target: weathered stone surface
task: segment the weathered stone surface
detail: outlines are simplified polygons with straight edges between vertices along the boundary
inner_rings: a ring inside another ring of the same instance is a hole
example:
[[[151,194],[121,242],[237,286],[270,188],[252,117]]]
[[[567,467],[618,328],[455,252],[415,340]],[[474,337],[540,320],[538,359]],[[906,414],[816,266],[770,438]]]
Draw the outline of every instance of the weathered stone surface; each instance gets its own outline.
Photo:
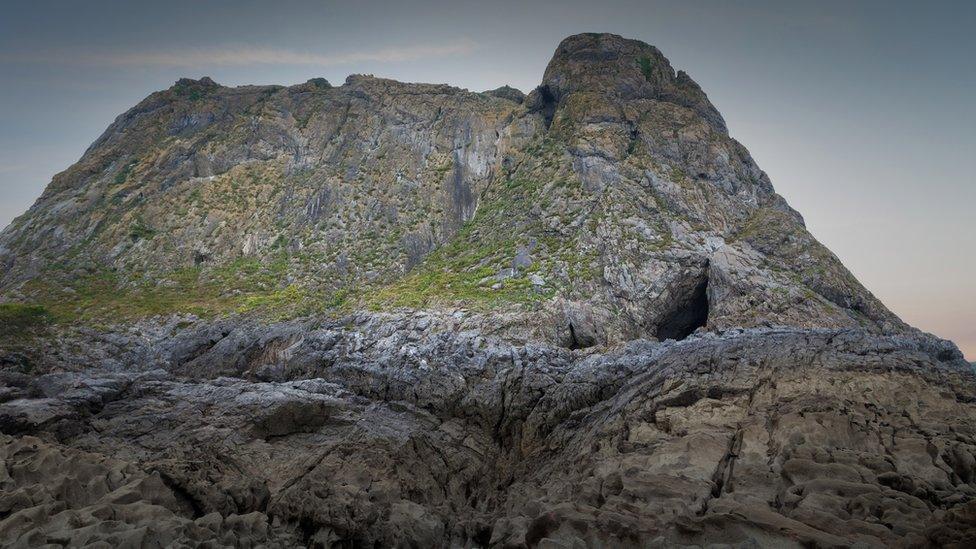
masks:
[[[318,78],[294,87],[222,87],[209,79],[181,80],[118,118],[77,164],[57,176],[34,207],[0,235],[0,301],[39,302],[51,309],[4,306],[0,334],[0,546],[418,547],[973,547],[976,538],[976,373],[954,345],[905,325],[870,294],[804,227],[695,83],[649,45],[612,35],[585,34],[562,41],[538,88],[527,95],[507,87],[481,93],[353,75],[340,87]]]
[[[13,513],[0,522],[4,544],[29,544],[76,537],[109,540],[155,520],[150,535],[184,543],[221,538],[235,517],[249,517],[242,539],[271,543],[449,546],[619,546],[731,544],[861,546],[970,544],[976,535],[972,519],[976,474],[976,377],[950,344],[922,336],[879,336],[860,331],[773,329],[694,335],[681,342],[634,341],[615,351],[587,352],[533,345],[520,347],[464,330],[410,329],[438,324],[421,317],[360,320],[360,325],[303,326],[293,352],[280,352],[281,338],[294,339],[295,325],[239,325],[220,341],[190,357],[183,350],[201,338],[197,328],[158,337],[124,333],[133,356],[151,351],[160,361],[140,371],[101,368],[37,375],[25,389],[30,396],[0,404],[0,429],[19,438],[6,437],[4,497]],[[71,493],[73,483],[105,478],[107,461],[150,486],[131,491],[128,476],[80,500],[43,486],[56,482]],[[71,468],[99,471],[66,480],[26,479],[13,471],[51,467],[49,455],[73,455]],[[92,506],[123,517],[109,529],[88,528],[99,516]],[[52,506],[76,519],[39,519]],[[19,494],[52,493],[29,501]],[[188,526],[212,522],[206,533]],[[272,370],[277,381],[259,381]]]

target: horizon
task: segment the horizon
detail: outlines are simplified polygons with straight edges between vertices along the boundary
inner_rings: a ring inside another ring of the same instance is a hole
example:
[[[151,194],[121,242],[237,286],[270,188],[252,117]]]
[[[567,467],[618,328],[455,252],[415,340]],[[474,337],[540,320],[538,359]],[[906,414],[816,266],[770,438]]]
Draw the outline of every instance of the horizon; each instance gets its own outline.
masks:
[[[730,134],[742,143],[771,178],[775,189],[805,218],[808,229],[880,300],[909,324],[955,342],[970,360],[976,360],[976,286],[970,280],[976,265],[976,235],[970,220],[976,181],[966,162],[976,146],[976,110],[969,97],[976,81],[967,52],[976,50],[976,41],[966,29],[976,8],[961,2],[937,3],[942,9],[928,10],[907,3],[867,2],[852,7],[836,1],[816,6],[758,3],[736,8],[715,2],[673,3],[610,2],[599,5],[541,2],[524,7],[524,19],[509,22],[488,6],[451,4],[433,9],[365,3],[356,8],[312,2],[280,2],[272,14],[256,3],[211,2],[227,9],[198,15],[191,1],[148,7],[112,1],[88,4],[41,2],[17,4],[0,27],[0,67],[6,73],[0,112],[8,122],[0,135],[0,228],[28,209],[54,175],[71,165],[116,117],[154,91],[168,88],[177,78],[209,76],[222,85],[297,84],[320,76],[339,86],[347,75],[364,73],[402,81],[443,83],[477,92],[508,85],[527,93],[540,83],[546,65],[561,38],[595,29],[651,43],[699,84],[728,123]],[[305,15],[288,21],[291,31],[286,37],[270,28],[295,11]]]

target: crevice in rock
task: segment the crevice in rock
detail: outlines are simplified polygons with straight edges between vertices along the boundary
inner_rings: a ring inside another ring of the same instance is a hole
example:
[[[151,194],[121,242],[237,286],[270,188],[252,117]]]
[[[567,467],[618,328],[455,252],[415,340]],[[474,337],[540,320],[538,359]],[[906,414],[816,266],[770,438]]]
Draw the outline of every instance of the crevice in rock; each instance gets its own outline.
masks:
[[[313,544],[314,538],[318,532],[319,528],[318,524],[312,519],[307,516],[303,516],[298,522],[297,526],[299,535],[307,547],[312,547],[316,546]]]
[[[559,521],[555,514],[551,512],[540,515],[531,522],[525,535],[525,542],[530,547],[534,547],[551,532],[557,529],[559,525]]]
[[[575,329],[572,323],[569,323],[568,327],[570,335],[570,349],[580,349],[581,347],[577,338],[576,335]]]
[[[712,482],[713,486],[709,496],[707,497],[698,513],[700,517],[706,513],[711,500],[719,498],[725,493],[734,491],[733,481],[734,467],[742,446],[743,432],[741,425],[738,425],[736,431],[730,439],[728,448],[725,454],[719,462],[713,475]]]
[[[187,490],[179,480],[160,470],[156,470],[162,483],[171,490],[178,503],[185,508],[186,512],[194,519],[202,517],[207,513],[204,512],[205,506],[194,495]]]
[[[663,341],[667,339],[680,340],[684,339],[693,333],[699,328],[707,325],[709,310],[707,291],[708,283],[707,276],[703,270],[698,281],[690,286],[690,290],[673,302],[673,308],[665,314],[657,325],[656,336],[658,340]]]
[[[490,545],[492,533],[492,525],[480,525],[475,532],[471,539],[477,546],[486,547]]]
[[[627,156],[631,155],[635,153],[640,140],[639,135],[639,130],[636,124],[631,123],[631,127],[627,151]]]

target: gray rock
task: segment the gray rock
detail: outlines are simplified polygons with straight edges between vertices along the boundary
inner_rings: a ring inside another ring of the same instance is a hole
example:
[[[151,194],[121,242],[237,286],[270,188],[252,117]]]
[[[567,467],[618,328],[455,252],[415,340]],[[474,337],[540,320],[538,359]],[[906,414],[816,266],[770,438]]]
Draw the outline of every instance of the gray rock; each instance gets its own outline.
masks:
[[[531,266],[533,262],[532,258],[527,248],[519,248],[513,261],[512,266],[513,270],[520,271]]]
[[[180,341],[197,339],[198,327],[131,342],[134,357],[140,344],[162,353],[168,369],[141,373],[94,369],[38,376],[30,389],[37,396],[0,404],[3,431],[0,454],[8,471],[53,464],[51,456],[72,456],[60,466],[66,476],[81,471],[106,486],[82,498],[49,491],[60,477],[8,475],[0,501],[14,512],[0,521],[4,545],[47,542],[60,535],[112,542],[153,520],[166,543],[195,543],[214,535],[228,540],[259,539],[268,544],[311,543],[447,546],[500,545],[706,545],[719,542],[751,545],[967,545],[976,533],[971,517],[976,495],[976,383],[970,365],[951,353],[952,345],[923,335],[881,336],[858,330],[755,329],[693,335],[680,342],[634,341],[616,350],[582,352],[538,345],[515,346],[475,331],[448,327],[449,317],[362,317],[345,327],[243,324],[231,327],[233,346],[217,344],[192,359],[179,353]],[[302,329],[295,353],[280,356],[282,381],[261,382],[245,378],[254,368],[247,361]],[[99,505],[113,509],[113,526],[96,528]],[[104,338],[71,346],[98,356]],[[37,518],[52,504],[74,519]],[[101,470],[109,463],[128,471],[122,481]],[[105,388],[125,387],[125,397],[106,400]],[[41,499],[24,499],[29,492],[51,494]],[[410,324],[426,327],[411,337]],[[74,429],[57,425],[69,418]]]
[[[495,89],[484,92],[485,94],[513,101],[517,103],[522,103],[525,99],[525,94],[517,89],[506,85]]]

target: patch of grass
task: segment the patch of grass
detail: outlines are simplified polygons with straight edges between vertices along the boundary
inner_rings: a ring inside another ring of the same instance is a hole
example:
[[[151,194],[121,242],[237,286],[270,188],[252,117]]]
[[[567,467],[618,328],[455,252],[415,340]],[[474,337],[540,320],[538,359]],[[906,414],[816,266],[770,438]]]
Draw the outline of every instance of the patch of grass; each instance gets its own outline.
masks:
[[[222,295],[217,289],[199,282],[199,269],[184,269],[170,274],[158,283],[149,280],[136,284],[123,284],[116,274],[108,271],[100,271],[79,277],[66,287],[48,286],[31,288],[32,292],[51,312],[55,321],[62,323],[81,321],[115,321],[135,319],[176,312],[187,312],[206,317],[230,309],[234,299]]]
[[[36,279],[25,288],[50,314],[52,321],[62,323],[85,321],[122,321],[176,313],[190,313],[207,318],[235,312],[242,312],[276,319],[307,314],[341,305],[345,298],[337,299],[334,294],[317,295],[297,284],[281,287],[281,282],[288,273],[288,257],[283,254],[264,261],[254,258],[240,258],[204,272],[200,267],[189,267],[138,280],[124,280],[112,271],[104,270],[78,275],[62,272]],[[73,277],[68,285],[59,285],[50,281],[68,279]]]
[[[206,268],[200,266],[188,267],[160,273],[129,272],[125,277],[111,270],[89,267],[87,272],[79,272],[78,262],[63,262],[27,284],[23,290],[49,312],[51,321],[57,323],[111,323],[177,313],[190,313],[205,318],[240,313],[271,320],[280,320],[321,313],[332,314],[349,310],[357,295],[355,288],[315,287],[301,281],[285,282],[295,267],[295,260],[322,262],[325,258],[304,256],[293,257],[286,250],[278,249],[260,257],[242,257]]]
[[[744,222],[739,230],[729,241],[747,241],[754,245],[758,245],[763,241],[779,241],[785,235],[795,231],[790,226],[788,214],[771,208],[759,208]]]
[[[428,256],[420,266],[400,280],[370,293],[367,298],[367,306],[373,310],[391,307],[423,308],[435,304],[488,304],[500,301],[517,301],[528,283],[527,279],[509,279],[504,281],[502,289],[494,290],[490,286],[496,281],[493,277],[503,265],[514,257],[516,245],[512,239],[480,241],[471,237],[477,222],[471,222],[464,227],[457,237]]]
[[[259,312],[263,317],[275,320],[297,317],[312,312],[313,308],[308,291],[294,283],[280,290],[276,290],[266,293],[260,293],[246,296],[238,307],[236,312],[243,313]]]
[[[187,201],[195,206],[201,199],[201,191],[199,187],[193,189],[187,197]]]
[[[682,168],[678,167],[672,167],[671,170],[670,177],[671,181],[672,181],[686,187],[692,184],[686,172]]]
[[[132,241],[145,240],[150,240],[155,236],[156,231],[150,227],[139,217],[132,225],[130,228],[129,235]]]
[[[52,322],[52,316],[44,306],[19,303],[0,303],[0,337],[22,337],[31,335],[42,329]]]
[[[551,286],[541,289],[535,288],[524,274],[502,280],[496,276],[501,269],[510,267],[519,245],[526,239],[526,226],[519,226],[517,221],[525,214],[526,204],[536,204],[546,185],[535,179],[513,178],[500,183],[493,192],[486,194],[474,218],[465,224],[454,238],[434,251],[413,271],[398,280],[369,292],[365,299],[366,308],[377,310],[396,307],[424,308],[436,305],[461,305],[477,309],[485,309],[513,305],[529,305],[553,296],[555,289]]]
[[[399,281],[370,293],[366,300],[367,309],[376,310],[397,307],[420,309],[436,305],[461,305],[480,310],[490,309],[503,305],[527,305],[552,297],[554,289],[535,290],[528,277],[523,276],[510,278],[500,281],[500,287],[492,288],[497,279],[493,277],[498,270],[488,267],[474,267],[456,271],[447,267],[436,265],[439,261],[433,261],[434,265],[429,265]]]
[[[124,184],[127,180],[132,170],[137,163],[137,161],[133,160],[124,165],[122,169],[117,173],[114,179],[114,184],[119,185]]]

